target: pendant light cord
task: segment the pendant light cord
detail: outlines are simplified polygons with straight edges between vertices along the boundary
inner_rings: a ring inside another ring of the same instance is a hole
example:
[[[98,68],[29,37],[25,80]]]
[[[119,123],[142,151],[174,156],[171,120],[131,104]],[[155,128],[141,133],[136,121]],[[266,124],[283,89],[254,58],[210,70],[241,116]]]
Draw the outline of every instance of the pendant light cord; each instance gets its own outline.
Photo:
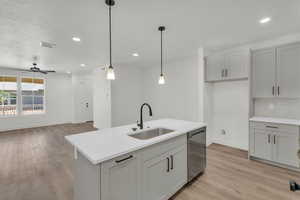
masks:
[[[163,47],[162,34],[163,34],[161,30],[161,77],[163,74],[162,68],[163,64],[163,53],[162,50],[163,52]]]
[[[108,67],[112,67],[112,35],[111,31],[112,33],[111,28],[111,6],[109,6],[109,38],[110,52],[110,66]]]

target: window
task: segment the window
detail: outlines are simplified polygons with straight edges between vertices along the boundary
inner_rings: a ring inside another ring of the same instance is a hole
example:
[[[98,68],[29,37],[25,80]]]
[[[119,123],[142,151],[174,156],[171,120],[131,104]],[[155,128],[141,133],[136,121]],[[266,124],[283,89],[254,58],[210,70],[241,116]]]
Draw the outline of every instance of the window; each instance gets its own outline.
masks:
[[[6,76],[0,76],[0,116],[4,116],[15,115],[17,114],[17,79],[16,77]]]
[[[45,108],[44,103],[44,79],[32,78],[27,77],[23,77],[21,81],[22,101],[22,114],[36,114],[43,113]]]

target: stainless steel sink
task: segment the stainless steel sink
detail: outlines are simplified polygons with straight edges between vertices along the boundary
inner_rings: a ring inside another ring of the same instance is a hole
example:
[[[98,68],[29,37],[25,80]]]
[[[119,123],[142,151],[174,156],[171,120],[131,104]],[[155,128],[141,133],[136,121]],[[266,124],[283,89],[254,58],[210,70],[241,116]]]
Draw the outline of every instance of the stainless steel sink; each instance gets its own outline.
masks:
[[[129,136],[130,136],[137,139],[144,140],[150,139],[156,137],[166,134],[173,132],[175,131],[173,130],[162,128],[155,128],[157,129],[152,129],[143,131],[138,133],[133,134],[129,134]]]

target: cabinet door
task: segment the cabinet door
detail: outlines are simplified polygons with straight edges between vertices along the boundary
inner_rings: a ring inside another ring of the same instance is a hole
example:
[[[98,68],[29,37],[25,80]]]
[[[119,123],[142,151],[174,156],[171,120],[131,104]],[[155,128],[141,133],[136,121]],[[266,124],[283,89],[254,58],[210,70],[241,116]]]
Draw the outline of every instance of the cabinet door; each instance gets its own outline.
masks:
[[[206,59],[206,81],[214,81],[221,80],[223,79],[222,72],[223,68],[224,70],[224,59],[223,55],[211,55],[213,56],[208,56]]]
[[[281,47],[280,46],[277,50],[277,75],[278,83],[277,88],[276,88],[279,93],[278,94],[279,97],[296,98],[300,98],[300,77],[299,79],[300,71],[300,44],[298,43],[299,44],[294,44]]]
[[[283,164],[296,167],[299,167],[299,160],[297,156],[297,152],[299,148],[299,139],[298,134],[300,133],[277,133],[272,137],[274,137],[273,142],[274,145],[273,152],[274,161]]]
[[[170,174],[171,176],[168,183],[169,183],[169,190],[170,192],[169,197],[170,197],[178,191],[181,187],[187,183],[187,145],[185,145],[183,146],[178,148],[171,152],[170,153],[170,157],[171,161],[170,166]]]
[[[260,50],[253,52],[252,59],[252,66],[253,78],[252,82],[253,94],[254,97],[273,97],[275,94],[275,88],[276,60],[276,55],[275,50],[276,49],[272,48],[270,49]]]
[[[254,143],[253,144],[254,149],[253,154],[255,157],[267,160],[272,160],[272,135],[270,131],[266,131],[257,129],[255,129],[252,131]]]
[[[138,172],[138,161],[136,155],[129,155],[118,159],[101,164],[101,200],[138,200],[139,183]]]
[[[225,68],[228,70],[226,79],[232,79],[247,78],[248,76],[248,69],[250,61],[249,57],[249,52],[241,51],[237,51],[239,52],[235,52],[228,54],[226,54],[225,59]]]
[[[145,162],[143,163],[142,172],[142,199],[145,200],[162,200],[167,199],[170,191],[169,185],[170,181],[170,171],[168,172],[169,167],[170,169],[170,162],[169,153],[168,153],[161,155]]]

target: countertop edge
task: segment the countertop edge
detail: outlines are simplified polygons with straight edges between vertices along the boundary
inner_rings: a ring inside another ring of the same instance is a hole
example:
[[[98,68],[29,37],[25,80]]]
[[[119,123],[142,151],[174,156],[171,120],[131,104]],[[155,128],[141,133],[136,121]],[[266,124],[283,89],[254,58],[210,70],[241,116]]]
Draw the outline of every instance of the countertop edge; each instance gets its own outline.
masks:
[[[300,120],[292,119],[277,118],[265,117],[252,117],[248,119],[250,120],[249,121],[253,122],[257,122],[274,123],[286,125],[300,126]]]
[[[97,165],[115,158],[129,153],[143,149],[162,142],[172,139],[176,137],[181,136],[188,133],[189,132],[196,129],[207,127],[208,126],[204,123],[201,124],[203,125],[196,126],[192,128],[185,128],[185,130],[183,131],[177,131],[176,129],[176,134],[173,135],[165,138],[159,139],[161,140],[151,142],[143,145],[128,149],[127,151],[123,151],[119,153],[104,157],[101,159],[96,160],[92,158],[88,155],[75,143],[71,140],[70,140],[68,136],[65,136],[65,139],[80,153],[88,160],[92,163],[92,164]]]

